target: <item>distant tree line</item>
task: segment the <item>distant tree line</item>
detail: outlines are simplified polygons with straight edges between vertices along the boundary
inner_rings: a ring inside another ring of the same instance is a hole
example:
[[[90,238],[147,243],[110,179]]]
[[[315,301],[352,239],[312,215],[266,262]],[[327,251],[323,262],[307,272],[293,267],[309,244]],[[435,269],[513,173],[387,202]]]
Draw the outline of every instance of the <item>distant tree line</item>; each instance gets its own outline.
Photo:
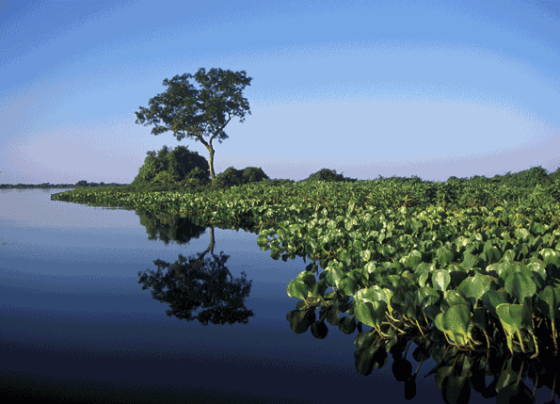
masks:
[[[212,184],[209,171],[208,161],[197,153],[193,152],[182,146],[178,146],[175,150],[170,150],[165,146],[159,153],[149,152],[144,164],[140,169],[132,184],[104,183],[88,183],[85,179],[73,184],[52,184],[48,183],[36,184],[0,184],[0,189],[67,188],[121,187],[139,191],[161,190],[188,191],[199,191],[216,188],[226,189],[235,186],[258,182],[266,182],[272,186],[302,182],[313,182],[317,181],[334,182],[349,182],[380,181],[392,183],[426,183],[432,181],[425,181],[417,176],[407,177],[384,177],[380,175],[374,180],[359,180],[338,174],[335,170],[324,168],[312,174],[304,180],[296,181],[289,179],[270,179],[261,168],[253,167],[247,167],[243,169],[228,168],[223,172],[216,176],[214,185]],[[540,185],[545,186],[553,185],[560,180],[560,168],[553,172],[548,174],[544,168],[538,166],[512,174],[511,171],[502,176],[496,175],[491,178],[477,175],[469,178],[458,178],[454,176],[449,177],[446,183],[451,184],[472,183],[502,185],[517,187],[530,188]]]
[[[20,184],[22,183],[14,184],[0,184],[0,189],[16,189],[39,188],[47,189],[50,188],[79,188],[100,187],[123,186],[130,185],[126,184],[111,183],[107,184],[103,182],[97,183],[93,182],[89,183],[83,179],[75,184],[50,184],[49,182],[40,184]]]
[[[375,181],[402,183],[424,183],[432,181],[425,181],[414,175],[410,178],[393,176],[387,178],[380,175],[374,180],[359,180],[338,174],[335,170],[324,168],[312,174],[304,180],[296,181],[289,179],[270,179],[261,168],[253,167],[247,167],[243,169],[228,168],[217,176],[212,186],[209,172],[208,161],[197,153],[193,152],[182,146],[178,146],[175,150],[170,150],[166,147],[158,153],[149,152],[144,164],[132,184],[104,183],[92,183],[82,180],[74,184],[52,184],[48,183],[36,184],[0,184],[0,189],[61,188],[125,187],[139,191],[160,190],[179,190],[200,191],[206,189],[218,188],[225,189],[235,186],[264,181],[273,186],[277,185],[319,181],[334,182],[352,182]],[[512,174],[511,171],[502,176],[496,175],[491,178],[477,175],[469,178],[458,178],[454,176],[449,177],[446,183],[450,184],[471,183],[502,185],[517,187],[530,188],[538,185],[545,186],[553,185],[560,180],[560,167],[554,172],[548,174],[544,168],[538,166]]]

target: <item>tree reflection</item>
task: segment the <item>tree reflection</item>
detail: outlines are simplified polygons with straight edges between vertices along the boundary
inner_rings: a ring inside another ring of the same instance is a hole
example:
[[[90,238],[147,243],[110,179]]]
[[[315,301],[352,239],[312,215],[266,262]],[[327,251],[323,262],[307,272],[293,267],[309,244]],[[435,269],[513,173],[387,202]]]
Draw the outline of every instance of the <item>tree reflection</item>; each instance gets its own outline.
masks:
[[[217,257],[213,252],[215,242],[214,235],[214,228],[210,227],[210,234],[211,241],[207,250],[189,258],[179,255],[178,260],[173,265],[158,259],[153,262],[159,267],[156,272],[149,270],[138,272],[139,282],[143,284],[142,289],[153,288],[152,295],[155,299],[169,304],[170,310],[166,310],[167,315],[190,321],[196,319],[205,326],[209,323],[218,324],[248,323],[248,318],[254,316],[253,312],[245,308],[244,301],[250,292],[252,281],[247,281],[245,272],[241,273],[243,277],[234,279],[225,264],[229,256],[221,252]],[[171,217],[160,218],[156,221],[159,225],[153,226],[148,233],[154,235],[154,228],[159,228],[161,224],[167,222],[165,228],[174,230],[165,234],[164,239],[168,240],[170,236],[181,235],[179,242],[182,244],[189,241],[192,236],[198,238],[201,233],[200,228],[184,218],[178,218],[174,221]],[[199,308],[203,309],[197,316],[192,313]],[[210,252],[210,257],[204,258]],[[168,269],[164,274],[163,269]]]
[[[148,235],[148,240],[158,240],[163,241],[166,245],[172,240],[178,244],[185,244],[194,238],[198,239],[205,231],[207,227],[194,224],[189,218],[176,215],[164,214],[147,211],[137,211],[137,214],[140,218],[140,224],[144,226]]]

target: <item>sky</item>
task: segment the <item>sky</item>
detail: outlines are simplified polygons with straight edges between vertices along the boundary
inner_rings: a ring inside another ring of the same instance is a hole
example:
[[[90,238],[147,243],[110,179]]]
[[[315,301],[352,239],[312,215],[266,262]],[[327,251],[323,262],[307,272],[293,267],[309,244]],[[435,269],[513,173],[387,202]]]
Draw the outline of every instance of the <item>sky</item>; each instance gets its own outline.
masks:
[[[505,175],[540,166],[552,173],[560,166],[560,1],[527,0],[381,1],[184,0],[36,1],[0,0],[0,173],[1,184],[75,183],[79,181],[131,184],[149,151],[182,145],[208,159],[208,150],[192,137],[177,141],[170,130],[157,136],[150,133],[153,127],[135,123],[139,107],[149,107],[149,100],[167,90],[162,80],[189,73],[193,76],[200,68],[244,71],[253,81],[242,91],[251,108],[243,123],[235,116],[223,130],[230,137],[221,143],[214,141],[216,175],[228,168],[260,167],[271,178],[302,180],[325,167],[359,181],[393,176],[408,177],[415,175],[426,181],[445,181],[451,176],[461,177]],[[202,86],[192,78],[189,82],[200,90]]]

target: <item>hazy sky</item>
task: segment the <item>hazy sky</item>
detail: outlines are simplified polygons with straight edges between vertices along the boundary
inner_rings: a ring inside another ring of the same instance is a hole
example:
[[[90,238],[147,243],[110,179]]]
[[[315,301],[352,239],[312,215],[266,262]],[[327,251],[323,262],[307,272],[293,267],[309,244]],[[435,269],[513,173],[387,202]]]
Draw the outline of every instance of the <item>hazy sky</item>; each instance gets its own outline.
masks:
[[[162,80],[187,73],[194,75],[199,68],[243,71],[254,80],[243,91],[251,110],[242,124],[235,116],[224,129],[229,139],[214,142],[216,174],[228,168],[261,167],[270,178],[302,179],[325,167],[356,179],[416,175],[425,180],[444,181],[450,176],[465,177],[513,173],[539,165],[551,172],[560,167],[560,1],[465,0],[443,1],[283,1],[279,0],[169,1],[0,1],[0,172],[0,183],[74,183],[78,181],[131,183],[149,151],[183,145],[209,159],[208,151],[202,144],[188,137],[178,142],[170,131],[155,137],[150,127],[135,123],[138,107],[148,107],[149,99],[167,90]],[[192,78],[190,82],[199,90],[201,86]]]

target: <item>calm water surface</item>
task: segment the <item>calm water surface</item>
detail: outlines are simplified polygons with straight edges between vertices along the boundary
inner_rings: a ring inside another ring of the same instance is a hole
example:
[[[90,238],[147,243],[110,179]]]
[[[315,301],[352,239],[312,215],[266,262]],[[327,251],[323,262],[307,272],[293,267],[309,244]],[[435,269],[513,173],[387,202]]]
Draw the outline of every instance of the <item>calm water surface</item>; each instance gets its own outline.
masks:
[[[285,286],[307,266],[300,257],[286,262],[270,259],[270,251],[262,251],[257,245],[255,233],[214,228],[214,253],[230,255],[225,265],[235,280],[244,271],[252,287],[244,302],[247,309],[253,312],[247,323],[202,325],[198,320],[190,321],[165,314],[171,305],[153,298],[151,289],[142,290],[138,272],[157,271],[155,260],[175,263],[180,255],[192,257],[207,250],[211,241],[209,228],[184,244],[163,241],[169,234],[150,238],[149,230],[135,211],[97,207],[50,200],[50,195],[65,190],[0,190],[0,388],[3,394],[33,394],[37,397],[51,395],[56,400],[66,396],[112,398],[117,402],[240,402],[345,403],[350,402],[405,403],[404,383],[396,381],[391,372],[391,354],[386,366],[368,376],[359,375],[354,364],[354,339],[358,332],[348,335],[329,325],[329,333],[325,339],[315,339],[309,330],[301,335],[293,333],[285,316],[298,302],[287,295]],[[432,376],[423,376],[436,365],[430,358],[418,370],[416,402],[444,403]],[[473,389],[470,403],[495,402],[495,398],[485,400]],[[411,356],[414,345],[407,356],[415,371],[418,365]]]

